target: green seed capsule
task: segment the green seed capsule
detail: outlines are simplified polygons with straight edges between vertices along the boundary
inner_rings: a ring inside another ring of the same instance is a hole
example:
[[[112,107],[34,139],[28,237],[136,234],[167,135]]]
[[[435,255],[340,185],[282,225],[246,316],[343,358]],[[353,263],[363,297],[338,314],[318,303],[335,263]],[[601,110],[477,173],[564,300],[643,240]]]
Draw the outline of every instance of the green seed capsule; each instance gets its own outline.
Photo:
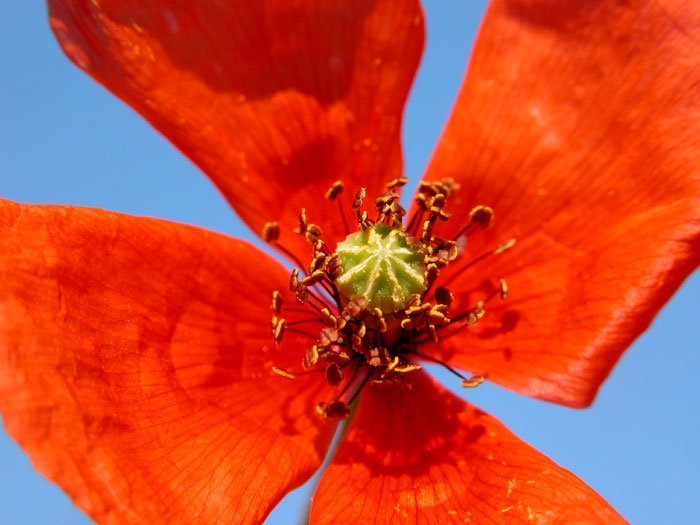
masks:
[[[413,295],[422,293],[426,288],[424,253],[419,243],[403,231],[382,224],[350,235],[343,241],[339,243],[336,250],[343,272],[335,282],[338,291],[346,298],[352,300],[364,298],[368,308],[379,308],[385,314],[403,309]]]

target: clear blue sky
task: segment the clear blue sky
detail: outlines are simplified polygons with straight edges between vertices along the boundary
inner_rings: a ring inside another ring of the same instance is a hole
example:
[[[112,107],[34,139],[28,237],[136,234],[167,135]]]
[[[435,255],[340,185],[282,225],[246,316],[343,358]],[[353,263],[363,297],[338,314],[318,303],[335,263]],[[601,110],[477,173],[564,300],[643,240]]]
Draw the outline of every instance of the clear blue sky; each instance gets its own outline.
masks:
[[[134,113],[71,65],[61,54],[48,29],[43,2],[0,0],[4,15],[0,19],[0,196],[20,201],[85,205],[177,220],[253,239],[205,177]],[[628,350],[589,410],[576,411],[532,400],[487,384],[467,394],[472,402],[500,418],[517,434],[589,483],[633,523],[700,523],[697,501],[700,496],[700,386],[697,379],[700,368],[700,339],[696,331],[700,304],[700,275],[694,275],[658,317],[649,331]],[[484,0],[434,0],[425,2],[428,24],[428,49],[408,107],[404,133],[407,173],[415,181],[420,176],[451,106],[484,6]],[[0,430],[0,523],[4,525],[53,525],[90,523],[59,490],[36,474],[19,448]],[[271,524],[295,523],[307,504],[313,487],[309,484],[289,495],[268,519]],[[450,378],[444,376],[445,384],[457,386]]]

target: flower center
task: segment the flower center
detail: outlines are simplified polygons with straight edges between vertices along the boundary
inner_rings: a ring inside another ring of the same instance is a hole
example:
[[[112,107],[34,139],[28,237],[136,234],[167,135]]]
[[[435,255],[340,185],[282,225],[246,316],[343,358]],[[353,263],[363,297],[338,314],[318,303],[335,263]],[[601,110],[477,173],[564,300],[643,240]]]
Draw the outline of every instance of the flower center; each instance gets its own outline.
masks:
[[[338,244],[335,252],[338,256],[343,273],[335,280],[335,285],[342,296],[350,300],[366,299],[367,308],[378,308],[385,314],[404,308],[412,296],[424,292],[426,288],[425,254],[419,242],[400,229],[379,224],[367,230],[354,233]]]
[[[421,352],[421,346],[455,334],[484,317],[486,305],[497,296],[505,299],[508,291],[505,281],[499,279],[482,299],[453,315],[450,311],[455,300],[447,285],[469,268],[512,247],[515,241],[510,239],[489,252],[464,260],[458,245],[476,230],[490,226],[494,213],[488,206],[477,206],[470,212],[470,220],[450,240],[434,235],[437,224],[449,220],[450,214],[444,209],[449,197],[457,188],[451,180],[421,184],[416,196],[417,210],[404,225],[405,210],[400,206],[397,189],[407,183],[406,179],[395,179],[387,185],[387,192],[373,202],[377,217],[370,220],[368,212],[363,209],[366,193],[362,187],[355,195],[350,205],[357,218],[358,231],[347,235],[332,252],[324,242],[321,228],[307,221],[305,210],[301,210],[295,233],[305,236],[314,251],[311,261],[307,267],[279,242],[280,229],[277,223],[266,223],[262,238],[291,257],[300,266],[291,273],[290,287],[300,307],[285,307],[294,317],[288,322],[282,315],[282,295],[277,291],[273,293],[271,326],[275,343],[280,346],[287,331],[309,339],[311,343],[301,357],[301,371],[294,371],[272,366],[272,372],[289,379],[305,374],[323,373],[324,380],[338,389],[335,399],[316,407],[320,415],[341,420],[348,416],[350,406],[368,383],[404,383],[411,373],[421,369],[419,359],[438,363],[460,378],[463,387],[475,387],[483,381],[483,376],[466,377],[435,357]],[[338,202],[340,219],[348,230],[348,221],[340,198],[345,186],[339,180],[326,193],[326,199]],[[441,271],[451,264],[460,265],[441,285],[433,289]],[[309,317],[299,317],[299,311],[305,312]]]

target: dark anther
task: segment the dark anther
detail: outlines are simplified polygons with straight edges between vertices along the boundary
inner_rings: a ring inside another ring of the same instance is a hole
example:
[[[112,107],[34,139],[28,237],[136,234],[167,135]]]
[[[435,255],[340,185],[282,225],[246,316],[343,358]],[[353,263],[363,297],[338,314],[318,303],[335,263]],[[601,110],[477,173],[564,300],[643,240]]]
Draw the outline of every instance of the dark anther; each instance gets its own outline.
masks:
[[[280,228],[278,222],[269,222],[264,225],[262,232],[262,237],[265,242],[269,243],[274,242],[278,240],[280,236]]]
[[[331,419],[342,420],[348,417],[350,412],[348,406],[344,402],[340,401],[336,401],[327,405],[323,404],[323,407],[319,406],[319,410],[322,414]]]
[[[325,198],[331,201],[336,200],[337,196],[341,194],[344,188],[344,184],[340,181],[333,182],[333,184],[325,194]]]
[[[308,224],[306,228],[305,234],[308,241],[310,244],[315,245],[322,235],[322,231],[320,227],[315,224]]]
[[[450,290],[445,287],[438,287],[435,291],[435,299],[437,303],[447,306],[449,308],[452,304],[454,300],[454,296]]]
[[[327,381],[330,385],[334,387],[339,385],[342,382],[344,375],[337,363],[332,363],[327,366],[325,372],[325,376]]]
[[[477,206],[470,211],[470,219],[471,223],[477,224],[484,228],[489,226],[493,223],[494,214],[493,209],[487,206],[479,205],[481,206]]]

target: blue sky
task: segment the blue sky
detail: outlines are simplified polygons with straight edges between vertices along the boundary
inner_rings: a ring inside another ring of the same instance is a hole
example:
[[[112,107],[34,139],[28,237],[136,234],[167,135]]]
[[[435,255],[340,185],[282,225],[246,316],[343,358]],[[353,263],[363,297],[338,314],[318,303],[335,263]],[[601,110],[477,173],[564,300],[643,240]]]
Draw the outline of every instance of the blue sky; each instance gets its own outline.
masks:
[[[252,234],[242,225],[206,178],[132,111],[76,69],[64,58],[49,32],[43,3],[0,0],[5,15],[0,19],[0,62],[4,69],[0,86],[0,196],[20,201],[85,205],[187,222],[253,240]],[[700,432],[698,371],[700,367],[700,343],[696,330],[700,299],[700,274],[690,278],[649,329],[625,354],[590,409],[578,411],[532,400],[489,384],[460,394],[499,418],[518,435],[585,480],[634,523],[700,523],[696,500],[700,493]],[[406,112],[404,146],[408,176],[415,181],[420,176],[441,130],[458,87],[483,8],[484,1],[436,0],[425,2],[428,24],[428,48]],[[0,523],[7,525],[81,524],[90,522],[56,487],[33,472],[26,456],[4,433],[0,432]],[[269,518],[268,523],[295,523],[293,516],[302,516],[313,487],[308,484],[288,496]],[[446,385],[459,388],[452,378],[437,372]]]

